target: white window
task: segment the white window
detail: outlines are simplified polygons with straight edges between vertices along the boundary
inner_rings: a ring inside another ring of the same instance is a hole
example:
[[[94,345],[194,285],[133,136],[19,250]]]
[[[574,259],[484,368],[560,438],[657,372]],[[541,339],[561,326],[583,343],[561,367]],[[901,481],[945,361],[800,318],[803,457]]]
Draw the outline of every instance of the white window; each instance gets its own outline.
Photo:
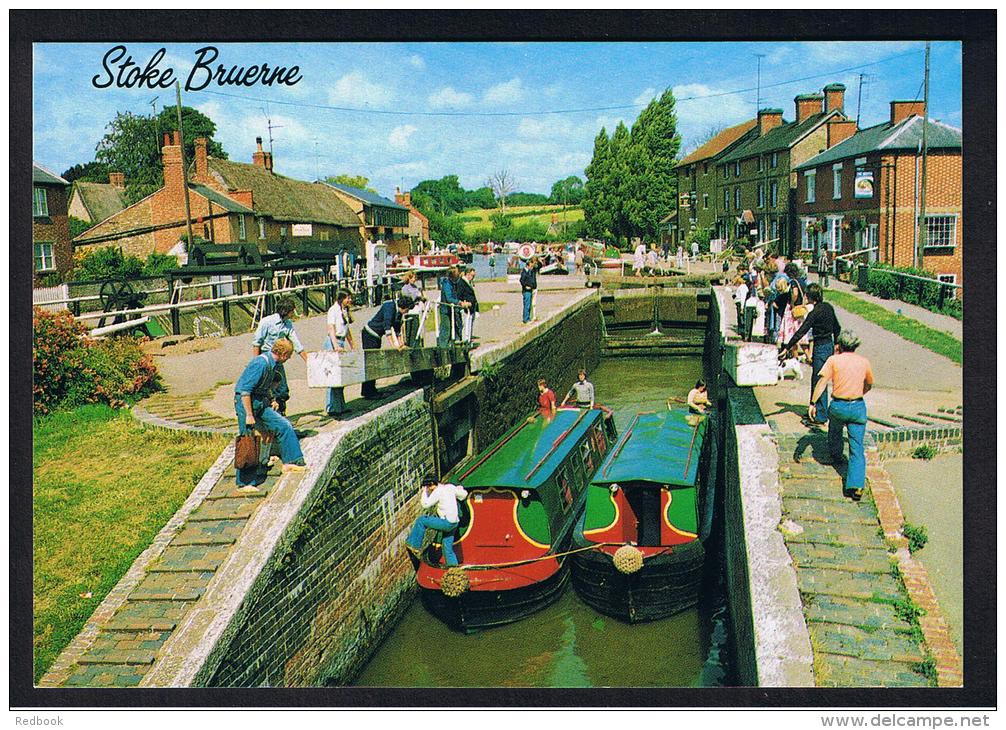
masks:
[[[722,177],[727,179],[728,175],[728,170],[726,165],[722,165],[721,167]]]
[[[926,248],[951,248],[955,246],[956,240],[956,227],[957,215],[926,215]]]
[[[761,172],[764,168],[764,162],[763,158],[760,154],[757,158],[757,171]]]
[[[55,265],[53,247],[53,243],[49,242],[38,242],[34,244],[34,266],[36,271],[47,271],[55,269]]]
[[[734,189],[734,201],[735,209],[741,210],[741,190],[739,186]]]
[[[816,237],[816,231],[809,230],[809,226],[813,223],[814,219],[809,217],[800,218],[801,232],[802,230],[801,241],[801,251],[813,251],[815,247]]]
[[[773,181],[770,186],[770,206],[774,208],[778,206],[778,181]]]
[[[245,218],[244,214],[238,214],[239,234],[239,241],[246,241],[246,227]]]
[[[258,221],[259,239],[266,239],[266,224],[264,218],[259,218]]]
[[[778,167],[778,153],[774,151],[771,155],[770,163],[770,167],[774,169]]]
[[[841,199],[842,195],[841,187],[842,181],[842,163],[838,163],[833,166],[833,199]]]
[[[41,187],[33,187],[33,217],[47,217],[49,214],[47,204],[47,192],[45,188]]]
[[[727,211],[730,209],[730,192],[729,188],[724,188],[723,193],[723,200],[724,210]]]
[[[735,177],[739,177],[741,173],[741,164],[739,160],[734,163],[734,173]]]
[[[828,236],[827,241],[828,251],[835,252],[841,251],[842,245],[842,216],[830,216],[827,218],[828,226]]]
[[[703,194],[703,209],[709,209],[709,195],[707,194]]]
[[[806,191],[806,195],[805,202],[812,203],[816,201],[816,170],[808,170],[804,172],[804,176]]]
[[[773,219],[771,222],[771,229],[770,238],[773,240],[777,240],[779,231],[778,219]]]
[[[764,183],[759,183],[758,188],[758,202],[757,204],[759,208],[763,208],[765,205],[765,187]]]

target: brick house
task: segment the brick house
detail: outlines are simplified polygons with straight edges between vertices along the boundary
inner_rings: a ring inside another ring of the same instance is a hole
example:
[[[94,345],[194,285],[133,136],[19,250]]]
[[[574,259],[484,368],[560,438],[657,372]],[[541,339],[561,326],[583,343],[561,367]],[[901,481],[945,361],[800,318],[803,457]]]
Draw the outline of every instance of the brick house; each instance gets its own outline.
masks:
[[[125,193],[125,182],[124,173],[112,172],[108,174],[109,183],[99,183],[76,180],[71,189],[68,211],[70,216],[89,223],[96,224],[125,209],[129,205]]]
[[[661,221],[662,226],[667,226],[664,240],[673,245],[684,244],[690,231],[704,230],[715,231],[718,210],[722,205],[720,199],[716,194],[717,180],[717,159],[757,135],[758,119],[752,119],[726,129],[714,136],[682,159],[675,166],[678,195],[676,215],[669,215]]]
[[[422,245],[430,239],[429,226],[429,221],[427,217],[411,204],[411,193],[407,191],[403,193],[396,187],[395,202],[407,208],[409,212],[409,224],[407,234],[411,242],[421,250]]]
[[[855,133],[855,123],[844,116],[844,84],[830,84],[820,93],[798,95],[795,99],[796,120],[787,123],[780,108],[759,109],[756,128],[757,133],[716,160],[717,237],[732,240],[741,237],[774,242],[773,248],[791,254],[800,239],[792,213],[793,192],[797,184],[795,167]]]
[[[324,183],[357,215],[359,234],[363,240],[383,241],[387,244],[389,253],[409,254],[409,211],[407,207],[370,191],[346,185],[333,183]]]
[[[197,138],[195,142],[195,158],[190,167],[188,189],[193,235],[215,243],[255,242],[264,251],[271,244],[300,236],[320,240],[341,240],[358,249],[360,241],[356,231],[358,219],[346,205],[324,185],[296,180],[273,173],[271,153],[262,152],[260,139],[251,165],[208,157],[206,138]],[[185,193],[180,136],[176,131],[172,136],[166,135],[162,155],[164,187],[98,224],[76,238],[73,242],[78,249],[116,245],[125,253],[144,258],[153,252],[178,254],[182,252],[186,232]]]
[[[73,266],[73,251],[71,241],[67,209],[67,193],[71,183],[37,163],[33,163],[33,221],[32,230],[33,252],[33,285],[38,283],[39,277],[51,274],[65,275]]]
[[[815,259],[825,247],[835,255],[877,247],[877,251],[863,255],[862,259],[902,266],[914,266],[920,198],[921,155],[924,103],[919,101],[891,101],[889,120],[865,129],[795,167],[799,180],[795,201],[795,213],[799,220],[800,252]],[[930,119],[927,130],[926,217],[926,241],[922,265],[946,281],[962,284],[962,131]]]

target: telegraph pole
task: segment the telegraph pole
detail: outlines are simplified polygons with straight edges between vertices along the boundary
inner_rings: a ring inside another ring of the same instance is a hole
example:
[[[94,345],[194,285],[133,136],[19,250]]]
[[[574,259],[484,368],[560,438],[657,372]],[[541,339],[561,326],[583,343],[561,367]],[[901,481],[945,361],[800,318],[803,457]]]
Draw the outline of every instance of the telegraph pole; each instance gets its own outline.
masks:
[[[856,128],[859,129],[860,124],[861,106],[863,87],[863,83],[865,74],[861,73],[859,75],[859,88],[857,98],[857,107],[856,124]]]
[[[192,248],[193,240],[188,183],[187,169],[184,145],[184,137],[182,123],[180,83],[176,79],[176,105],[177,121],[180,140],[180,146],[182,170],[184,195],[184,202],[186,218],[187,239],[186,254]]]
[[[918,249],[916,253],[916,264],[919,269],[923,268],[924,262],[924,250],[927,240],[927,231],[925,214],[926,206],[927,156],[928,152],[927,137],[929,102],[930,42],[927,41],[925,51],[924,92],[924,107],[922,137],[922,148],[920,204],[918,224]]]

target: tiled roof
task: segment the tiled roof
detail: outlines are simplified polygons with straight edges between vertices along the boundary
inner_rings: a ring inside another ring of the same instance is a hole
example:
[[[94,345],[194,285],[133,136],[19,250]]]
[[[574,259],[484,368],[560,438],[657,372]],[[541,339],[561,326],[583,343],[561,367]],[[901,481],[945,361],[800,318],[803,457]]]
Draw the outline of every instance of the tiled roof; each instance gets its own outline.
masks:
[[[70,186],[70,183],[58,175],[36,162],[33,162],[33,183],[60,185]]]
[[[406,207],[373,192],[342,184],[326,182],[325,184],[337,189],[351,196],[360,200],[369,205],[391,208],[403,210],[407,210]]]
[[[703,160],[711,159],[736,142],[757,125],[757,119],[752,119],[724,130],[700,146],[677,163],[674,167],[679,167]]]
[[[255,212],[239,202],[230,198],[223,194],[204,185],[194,184],[190,183],[189,188],[200,195],[229,212],[251,214]]]
[[[255,211],[279,221],[319,223],[357,228],[362,223],[351,208],[324,184],[301,181],[272,173],[258,166],[210,157],[207,161],[209,172],[229,188],[235,190],[252,189]]]
[[[913,115],[895,124],[887,122],[864,129],[840,143],[803,163],[794,169],[803,169],[831,162],[875,152],[899,150],[916,150],[920,148],[923,124],[923,117]],[[930,120],[927,132],[927,148],[932,149],[962,149],[962,130]]]
[[[83,204],[90,215],[93,223],[98,223],[126,208],[128,203],[123,189],[107,183],[98,183],[76,180],[73,184],[73,188],[80,197]]]
[[[747,158],[759,154],[786,149],[795,143],[807,133],[833,115],[837,115],[836,111],[813,114],[802,122],[795,122],[785,123],[772,129],[765,134],[735,148],[717,162],[730,162]]]

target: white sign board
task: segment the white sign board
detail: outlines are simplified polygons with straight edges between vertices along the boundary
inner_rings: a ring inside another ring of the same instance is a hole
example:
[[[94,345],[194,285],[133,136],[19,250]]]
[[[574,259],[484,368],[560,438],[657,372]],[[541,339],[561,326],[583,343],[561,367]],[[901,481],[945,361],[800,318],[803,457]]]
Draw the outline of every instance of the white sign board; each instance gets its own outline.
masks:
[[[308,386],[313,388],[330,387],[341,387],[363,381],[364,365],[364,354],[360,349],[342,352],[326,351],[309,352],[307,363],[307,376]]]
[[[309,223],[292,224],[292,236],[297,237],[311,237],[313,234],[313,225]]]

